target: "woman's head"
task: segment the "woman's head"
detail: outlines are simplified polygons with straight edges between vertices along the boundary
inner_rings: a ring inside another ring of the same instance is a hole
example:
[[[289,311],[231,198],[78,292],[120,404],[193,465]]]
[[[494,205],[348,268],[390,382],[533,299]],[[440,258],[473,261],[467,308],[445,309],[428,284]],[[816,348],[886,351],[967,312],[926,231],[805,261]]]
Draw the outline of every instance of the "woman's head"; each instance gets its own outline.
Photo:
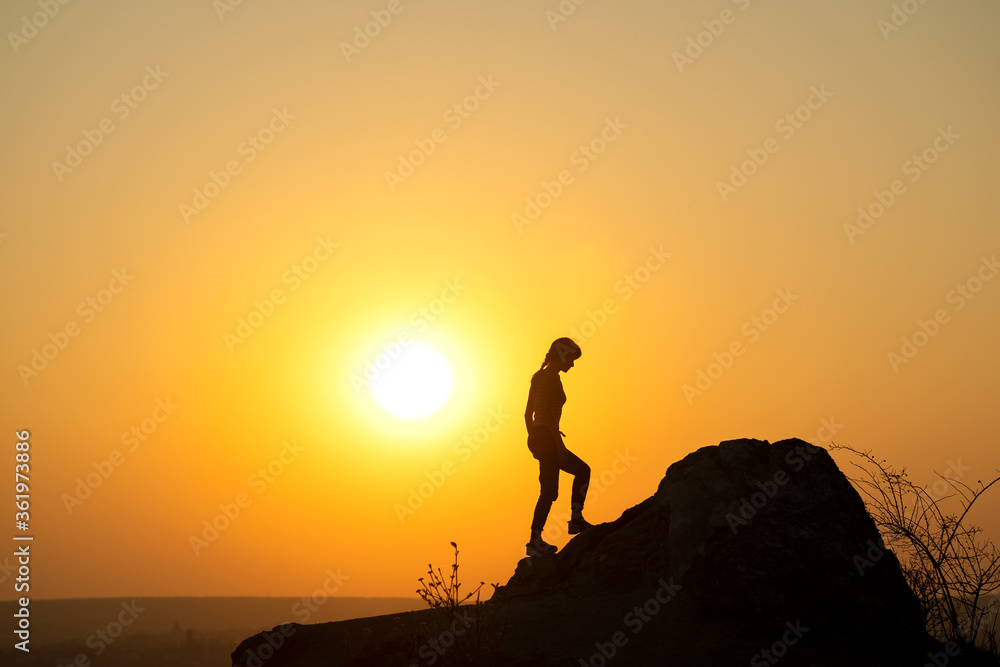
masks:
[[[567,370],[573,366],[573,362],[582,356],[582,350],[572,339],[565,337],[557,339],[551,344],[543,362],[542,369],[550,365],[561,370]]]

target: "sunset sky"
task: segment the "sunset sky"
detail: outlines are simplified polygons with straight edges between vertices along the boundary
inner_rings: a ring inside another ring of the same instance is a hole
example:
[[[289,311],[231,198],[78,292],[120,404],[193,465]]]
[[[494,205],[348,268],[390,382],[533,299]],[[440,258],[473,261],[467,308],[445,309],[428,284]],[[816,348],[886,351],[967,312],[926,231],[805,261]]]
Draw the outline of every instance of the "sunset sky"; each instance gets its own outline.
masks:
[[[566,444],[594,470],[586,518],[605,523],[652,494],[669,465],[702,446],[742,437],[847,444],[871,451],[930,483],[934,469],[970,484],[997,476],[1000,415],[998,156],[1000,152],[1000,4],[985,0],[951,3],[592,0],[473,2],[455,0],[80,2],[10,0],[0,10],[4,34],[0,273],[3,277],[2,416],[8,468],[0,492],[12,497],[15,432],[30,430],[32,596],[39,598],[182,595],[305,596],[339,571],[343,596],[413,596],[429,562],[446,567],[458,542],[464,582],[506,582],[523,553],[539,483],[523,420],[528,382],[554,338],[572,336],[584,354],[564,377]],[[416,420],[394,415],[446,388],[432,367],[416,398],[379,403],[379,376],[402,370],[420,350],[445,362],[454,387],[440,409]],[[564,546],[570,477],[564,474],[545,536]],[[1000,540],[1000,506],[994,493],[971,518]],[[7,556],[0,555],[0,596],[15,598]]]

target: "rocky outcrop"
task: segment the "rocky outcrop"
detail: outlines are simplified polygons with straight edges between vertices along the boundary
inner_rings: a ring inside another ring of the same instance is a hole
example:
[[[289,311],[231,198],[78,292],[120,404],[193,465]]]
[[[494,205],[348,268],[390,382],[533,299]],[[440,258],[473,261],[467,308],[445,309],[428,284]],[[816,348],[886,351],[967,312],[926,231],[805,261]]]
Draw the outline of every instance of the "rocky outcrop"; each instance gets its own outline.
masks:
[[[621,631],[615,664],[652,664],[661,659],[674,664],[807,664],[891,665],[916,664],[936,645],[925,635],[919,603],[906,584],[894,554],[883,548],[880,536],[859,495],[825,450],[793,438],[772,444],[757,440],[735,440],[700,449],[670,467],[654,495],[610,523],[601,525],[573,539],[561,553],[542,559],[522,560],[507,585],[498,590],[496,599],[510,601],[560,601],[566,609],[610,608],[601,620],[604,632],[581,638],[576,653],[599,654],[614,631]],[[572,614],[566,615],[565,626],[572,626]]]

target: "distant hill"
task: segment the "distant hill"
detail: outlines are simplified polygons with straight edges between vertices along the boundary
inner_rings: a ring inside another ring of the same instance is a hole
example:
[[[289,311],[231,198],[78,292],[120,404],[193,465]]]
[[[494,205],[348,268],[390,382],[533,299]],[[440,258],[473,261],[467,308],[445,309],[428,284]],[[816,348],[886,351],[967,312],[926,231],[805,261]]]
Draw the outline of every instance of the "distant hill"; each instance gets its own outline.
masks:
[[[303,606],[303,598],[266,597],[147,597],[143,598],[101,598],[50,600],[33,600],[30,604],[32,628],[31,645],[37,646],[75,639],[84,640],[98,629],[113,621],[132,601],[140,609],[128,631],[155,634],[169,633],[178,627],[182,630],[218,631],[236,628],[270,628],[280,624],[304,619],[307,610],[310,622],[328,622],[425,608],[426,604],[419,598],[376,598],[332,597],[308,610]],[[10,619],[16,607],[13,601],[0,602],[0,615]]]
[[[794,438],[774,443],[745,439],[702,448],[669,467],[654,495],[624,512],[618,520],[595,527],[576,537],[559,553],[520,561],[512,577],[479,612],[466,607],[447,617],[434,610],[325,624],[287,624],[244,640],[231,655],[235,666],[254,667],[425,665],[586,666],[672,665],[676,667],[746,665],[885,667],[964,664],[926,634],[918,601],[906,583],[894,554],[882,546],[881,537],[857,492],[825,450]]]

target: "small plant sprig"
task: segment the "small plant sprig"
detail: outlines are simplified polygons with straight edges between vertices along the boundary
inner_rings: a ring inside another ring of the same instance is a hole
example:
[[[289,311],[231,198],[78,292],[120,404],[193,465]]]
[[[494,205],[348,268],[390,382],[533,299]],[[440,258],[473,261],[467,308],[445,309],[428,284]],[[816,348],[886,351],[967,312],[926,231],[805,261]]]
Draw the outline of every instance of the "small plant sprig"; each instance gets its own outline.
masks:
[[[457,665],[499,665],[497,656],[505,633],[507,617],[505,612],[501,624],[497,615],[501,607],[506,611],[506,603],[485,602],[481,601],[481,591],[485,583],[481,582],[475,589],[464,595],[460,594],[461,585],[458,579],[458,560],[459,550],[455,542],[449,542],[454,550],[454,560],[449,577],[445,577],[441,569],[428,565],[428,579],[418,578],[422,588],[416,591],[432,609],[431,616],[423,618],[418,613],[417,622],[422,629],[421,636],[427,639],[441,637],[446,628],[453,627],[454,619],[458,618],[459,608],[463,603],[470,602],[463,608],[461,619],[471,621],[471,627],[461,631],[449,630],[453,642],[448,649],[449,656],[440,664]],[[495,592],[500,584],[491,584]]]
[[[461,585],[458,580],[458,556],[459,552],[456,542],[452,541],[451,545],[454,549],[454,562],[451,567],[451,573],[447,583],[440,568],[435,571],[432,565],[428,565],[429,582],[422,577],[418,578],[422,588],[416,591],[428,604],[432,608],[438,608],[445,607],[451,609],[456,608],[464,602],[478,594],[485,582],[481,582],[478,587],[461,598],[459,590]]]

